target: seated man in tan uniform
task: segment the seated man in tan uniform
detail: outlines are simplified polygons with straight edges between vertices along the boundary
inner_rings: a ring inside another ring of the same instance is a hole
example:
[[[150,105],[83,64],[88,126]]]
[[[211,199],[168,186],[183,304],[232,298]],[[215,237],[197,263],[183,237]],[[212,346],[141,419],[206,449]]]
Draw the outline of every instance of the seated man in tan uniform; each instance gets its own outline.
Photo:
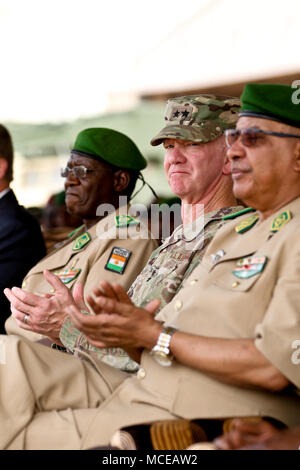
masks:
[[[141,363],[138,375],[129,377],[124,373],[95,360],[94,365],[16,336],[2,336],[2,364],[0,370],[0,448],[86,448],[107,444],[114,431],[121,427],[158,420],[182,418],[221,421],[225,418],[249,416],[267,416],[290,426],[299,425],[299,394],[300,382],[299,365],[293,359],[294,347],[300,336],[299,308],[300,254],[299,232],[300,226],[300,117],[291,99],[292,89],[283,85],[247,85],[242,97],[243,104],[236,130],[227,130],[228,154],[232,168],[235,194],[257,210],[252,216],[243,216],[221,228],[208,248],[202,262],[186,280],[182,289],[154,320],[153,314],[159,302],[153,301],[144,309],[132,305],[122,286],[106,284],[107,296],[99,296],[93,301],[90,297],[89,304],[98,315],[85,317],[73,304],[67,311],[76,326],[98,347],[122,347]]]
[[[167,179],[173,192],[181,198],[182,218],[183,224],[177,228],[151,256],[148,263],[129,289],[129,294],[135,304],[143,307],[152,299],[160,298],[160,309],[170,302],[186,278],[200,262],[209,243],[218,229],[240,210],[244,210],[243,206],[237,206],[232,191],[232,183],[224,135],[224,131],[235,126],[237,119],[240,102],[237,98],[209,95],[177,97],[168,101],[165,113],[165,126],[151,141],[152,145],[164,144],[165,156],[164,166]],[[84,336],[75,328],[70,319],[66,317],[59,334],[61,343],[71,352],[77,354],[78,350],[86,352],[114,366],[131,371],[138,368],[137,364],[127,358],[121,350],[108,350],[96,348],[89,344]],[[41,313],[42,309],[46,310],[45,303],[43,305],[31,295],[26,296],[20,292],[15,292],[18,297],[9,297],[15,308],[20,298],[24,303],[18,307],[18,314],[22,319],[25,311],[30,314],[32,301],[37,302],[35,307]],[[63,289],[56,287],[56,295],[63,297]]]
[[[46,281],[43,274],[45,269],[56,274],[68,288],[64,293],[67,298],[73,290],[76,281],[80,281],[84,286],[84,295],[87,295],[100,279],[106,279],[115,282],[119,282],[127,289],[142,269],[157,244],[151,237],[147,229],[142,227],[140,231],[137,230],[137,220],[127,216],[127,205],[119,207],[119,196],[130,198],[141,170],[146,167],[146,161],[133,141],[120,132],[105,128],[93,128],[84,130],[78,134],[66,168],[62,172],[62,176],[66,178],[65,184],[67,209],[69,213],[83,220],[83,225],[70,234],[68,238],[56,249],[34,266],[25,277],[22,286],[26,292],[37,294],[41,304],[47,305],[46,315],[41,311],[17,313],[12,309],[13,314],[6,323],[6,332],[22,335],[34,340],[40,339],[43,335],[47,336],[54,342],[59,344],[59,333],[64,317],[63,312],[55,310],[55,300],[51,297],[54,292]],[[110,205],[111,213],[99,213],[100,204]],[[121,269],[116,265],[115,260],[120,261]]]

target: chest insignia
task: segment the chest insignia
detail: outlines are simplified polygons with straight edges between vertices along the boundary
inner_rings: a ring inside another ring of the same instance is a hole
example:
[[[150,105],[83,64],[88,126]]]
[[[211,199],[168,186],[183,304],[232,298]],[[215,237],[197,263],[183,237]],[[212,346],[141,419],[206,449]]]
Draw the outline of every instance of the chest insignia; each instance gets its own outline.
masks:
[[[265,256],[261,256],[263,257],[253,257],[243,258],[239,260],[238,261],[236,265],[236,266],[232,272],[235,276],[242,279],[246,279],[251,277],[263,271],[265,265],[267,261],[267,257]]]
[[[140,221],[128,215],[124,214],[125,215],[120,215],[115,217],[115,225],[117,228],[126,227],[132,225],[139,225],[140,223]]]
[[[122,248],[114,247],[111,252],[108,260],[105,266],[105,269],[115,272],[122,275],[124,272],[127,264],[131,255],[131,251]]]
[[[75,240],[73,246],[72,245],[72,250],[75,251],[75,252],[80,250],[91,241],[91,238],[89,233],[87,232],[85,232]]]
[[[288,223],[292,218],[291,212],[288,210],[289,211],[282,212],[279,216],[275,217],[272,223],[271,228],[271,232],[275,232],[279,231],[282,227]]]
[[[81,269],[69,269],[67,270],[62,271],[58,272],[55,272],[54,274],[59,277],[61,281],[65,284],[67,284],[77,278],[77,277],[81,271]]]
[[[251,228],[255,225],[259,218],[259,216],[257,215],[253,215],[244,220],[235,227],[236,232],[239,233],[243,233]]]

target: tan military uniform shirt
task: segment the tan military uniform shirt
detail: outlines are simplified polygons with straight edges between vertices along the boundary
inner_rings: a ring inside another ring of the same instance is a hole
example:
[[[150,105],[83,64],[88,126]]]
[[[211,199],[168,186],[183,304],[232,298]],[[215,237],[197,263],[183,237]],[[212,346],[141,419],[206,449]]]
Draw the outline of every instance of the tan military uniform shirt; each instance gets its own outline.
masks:
[[[158,298],[161,302],[158,311],[162,309],[174,296],[179,290],[183,280],[191,273],[201,260],[209,243],[217,231],[227,220],[223,220],[223,217],[244,209],[241,205],[236,207],[227,207],[205,214],[199,224],[198,231],[187,226],[184,231],[182,226],[178,227],[164,243],[153,252],[148,262],[131,286],[128,292],[135,304],[142,307],[152,300]],[[131,360],[121,348],[111,348],[99,349],[89,344],[85,336],[72,326],[71,320],[67,320],[63,326],[60,336],[61,341],[69,351],[87,351],[95,357],[112,366],[131,372],[138,370],[138,364]]]
[[[135,226],[117,227],[115,218],[118,211],[105,217],[87,231],[83,227],[67,240],[61,246],[44,258],[35,266],[29,272],[24,279],[22,286],[24,290],[40,295],[53,292],[51,287],[46,281],[43,275],[45,268],[58,275],[66,282],[66,286],[72,291],[74,285],[77,281],[83,284],[85,297],[91,292],[92,288],[98,285],[101,279],[120,283],[126,290],[128,288],[144,266],[153,250],[157,247],[156,241],[150,238],[147,228]],[[111,256],[113,248],[120,248],[124,254],[130,256],[121,275],[116,271],[107,270],[109,260],[118,261],[118,255]],[[6,330],[8,334],[16,334],[24,336],[32,340],[39,340],[42,336],[22,329],[18,327],[12,315],[6,322]]]
[[[241,224],[249,216],[242,216],[221,228],[210,245],[202,262],[186,280],[182,289],[160,313],[166,320],[166,324],[172,324],[184,332],[216,338],[253,338],[258,349],[291,383],[289,388],[279,393],[256,388],[239,387],[221,382],[173,360],[171,367],[161,367],[146,349],[142,355],[141,366],[137,375],[127,378],[122,372],[99,362],[94,368],[75,358],[17,338],[1,337],[6,347],[7,366],[0,367],[0,389],[3,399],[0,405],[0,427],[5,430],[0,437],[1,448],[86,448],[107,444],[113,432],[120,427],[163,419],[181,418],[223,418],[237,416],[268,416],[280,420],[289,426],[300,425],[299,404],[300,375],[299,352],[295,347],[300,339],[300,197],[269,218],[240,233],[236,232],[235,227],[250,224]],[[284,224],[288,218],[288,209],[292,219]]]
[[[299,346],[300,334],[300,197],[261,223],[257,223],[247,231],[237,233],[235,227],[249,217],[242,216],[222,228],[211,243],[201,263],[185,281],[182,289],[160,313],[160,319],[186,333],[218,338],[249,338],[254,340],[257,348],[291,383],[290,388],[278,393],[253,388],[239,387],[223,383],[195,370],[186,367],[174,361],[173,366],[163,368],[156,363],[148,351],[144,351],[141,364],[140,377],[123,384],[121,393],[129,397],[129,401],[148,401],[150,396],[152,405],[165,407],[175,415],[187,418],[213,418],[256,415],[271,416],[291,426],[300,423],[300,350]],[[284,224],[287,210],[291,213],[291,220]]]
[[[300,425],[300,352],[299,348],[300,332],[300,197],[287,206],[261,223],[257,223],[248,230],[238,233],[234,228],[257,214],[242,216],[221,228],[208,248],[202,262],[185,281],[182,289],[160,313],[167,325],[173,325],[183,332],[215,338],[252,338],[259,350],[291,383],[290,388],[277,393],[258,388],[240,387],[224,383],[196,370],[185,366],[174,360],[171,367],[161,367],[147,350],[143,351],[140,370],[137,375],[123,382],[99,410],[84,438],[84,444],[95,442],[94,435],[101,432],[101,427],[111,416],[110,431],[119,427],[157,420],[178,417],[190,419],[203,418],[223,418],[239,416],[266,416],[275,418],[289,426]],[[284,225],[288,209],[293,218]],[[298,344],[298,356],[294,347]]]

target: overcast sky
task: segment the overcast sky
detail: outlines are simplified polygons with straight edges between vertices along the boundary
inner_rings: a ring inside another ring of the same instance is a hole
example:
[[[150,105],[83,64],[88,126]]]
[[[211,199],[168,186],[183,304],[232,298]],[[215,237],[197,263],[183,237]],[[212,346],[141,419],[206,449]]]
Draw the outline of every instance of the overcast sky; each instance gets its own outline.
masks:
[[[218,84],[284,75],[300,71],[299,34],[300,0],[205,0],[0,0],[0,121],[61,121],[96,114],[107,109],[108,93],[127,92],[143,92],[203,88]],[[124,97],[118,96],[117,104],[124,103]]]
[[[97,113],[106,107],[108,92],[119,91],[129,88],[134,72],[136,63],[149,51],[186,19],[198,12],[200,8],[211,0],[154,0],[150,2],[142,0],[46,0],[0,0],[0,33],[1,55],[0,86],[0,120],[22,120],[27,121],[62,120]]]

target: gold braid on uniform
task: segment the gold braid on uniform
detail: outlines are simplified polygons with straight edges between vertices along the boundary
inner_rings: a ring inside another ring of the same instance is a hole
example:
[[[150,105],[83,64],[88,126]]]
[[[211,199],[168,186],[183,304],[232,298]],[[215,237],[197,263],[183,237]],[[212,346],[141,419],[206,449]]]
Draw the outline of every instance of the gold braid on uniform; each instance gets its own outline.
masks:
[[[145,424],[133,426],[129,426],[115,432],[109,444],[123,450],[183,450],[190,445],[197,442],[207,441],[207,437],[203,428],[198,424],[188,420],[182,419],[170,420],[159,421],[149,424]]]

